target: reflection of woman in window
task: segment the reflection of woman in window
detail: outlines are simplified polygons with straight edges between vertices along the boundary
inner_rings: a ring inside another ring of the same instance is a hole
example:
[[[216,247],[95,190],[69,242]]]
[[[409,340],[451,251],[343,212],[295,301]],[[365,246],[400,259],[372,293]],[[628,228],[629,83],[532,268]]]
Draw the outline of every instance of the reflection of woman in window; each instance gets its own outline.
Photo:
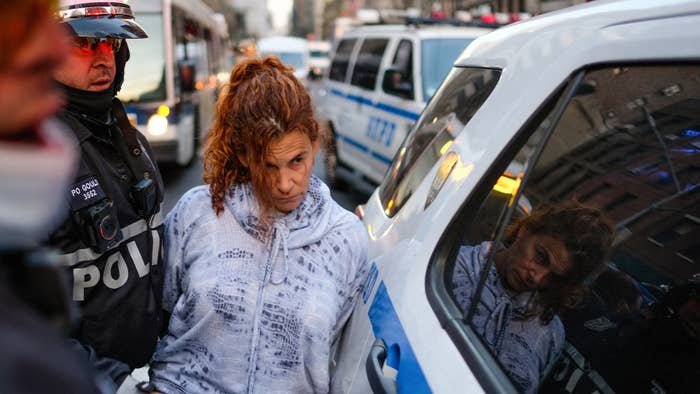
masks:
[[[598,210],[584,207],[574,202],[567,202],[552,206],[542,207],[528,216],[519,220],[508,229],[505,244],[497,246],[488,241],[476,246],[461,246],[451,283],[456,300],[466,315],[472,304],[472,300],[489,253],[494,252],[494,263],[486,274],[486,281],[471,322],[472,327],[492,349],[519,390],[533,393],[561,351],[564,341],[564,328],[557,314],[576,305],[583,295],[583,281],[602,266],[613,240],[613,229]]]

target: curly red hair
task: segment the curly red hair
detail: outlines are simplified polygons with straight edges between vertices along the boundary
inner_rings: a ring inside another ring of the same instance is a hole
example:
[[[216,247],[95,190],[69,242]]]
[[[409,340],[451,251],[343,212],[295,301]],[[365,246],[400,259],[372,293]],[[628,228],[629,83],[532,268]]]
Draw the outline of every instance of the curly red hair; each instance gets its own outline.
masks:
[[[609,256],[615,234],[614,226],[601,210],[591,207],[587,207],[574,200],[565,200],[554,204],[544,205],[533,211],[531,215],[523,217],[508,227],[505,239],[507,245],[513,242],[522,227],[530,234],[547,235],[562,241],[571,259],[572,268],[565,276],[538,291],[538,302],[541,307],[540,320],[546,325],[557,314],[574,307],[581,301],[584,291],[584,281],[602,271]]]
[[[314,144],[320,137],[319,126],[314,116],[311,100],[305,88],[288,67],[284,66],[277,57],[269,56],[264,58],[252,58],[244,60],[233,68],[229,80],[218,100],[215,120],[206,142],[204,158],[204,181],[209,184],[212,206],[218,216],[223,210],[226,194],[233,185],[250,182],[264,218],[274,209],[265,181],[268,175],[265,160],[271,142],[293,132],[303,132]]]

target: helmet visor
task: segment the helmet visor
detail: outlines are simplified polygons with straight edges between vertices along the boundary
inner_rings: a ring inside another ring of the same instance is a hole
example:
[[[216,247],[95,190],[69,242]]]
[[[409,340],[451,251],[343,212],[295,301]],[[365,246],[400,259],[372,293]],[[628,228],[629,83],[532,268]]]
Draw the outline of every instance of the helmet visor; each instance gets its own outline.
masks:
[[[113,38],[132,39],[148,38],[147,33],[132,19],[127,19],[104,17],[87,17],[83,18],[68,19],[64,22],[74,35],[81,37]]]
[[[71,43],[75,46],[85,51],[89,50],[93,51],[97,49],[99,45],[104,45],[114,52],[118,52],[121,47],[124,40],[117,38],[101,38],[89,37],[71,36]]]

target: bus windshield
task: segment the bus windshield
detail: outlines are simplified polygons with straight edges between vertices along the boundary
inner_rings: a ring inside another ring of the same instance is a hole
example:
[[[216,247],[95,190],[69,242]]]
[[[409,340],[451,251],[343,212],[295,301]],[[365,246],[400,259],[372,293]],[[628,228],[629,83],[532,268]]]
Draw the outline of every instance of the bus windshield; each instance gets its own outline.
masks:
[[[128,40],[130,52],[130,60],[126,63],[125,72],[125,80],[118,97],[125,102],[133,102],[162,101],[166,99],[164,46],[163,31],[163,19],[162,14],[154,13],[141,13],[138,17],[138,22],[150,36],[145,39]]]
[[[422,41],[421,52],[422,61],[421,61],[423,89],[423,99],[427,102],[436,91],[452,67],[454,63],[463,50],[473,41],[473,38],[437,38],[435,39],[426,39]]]

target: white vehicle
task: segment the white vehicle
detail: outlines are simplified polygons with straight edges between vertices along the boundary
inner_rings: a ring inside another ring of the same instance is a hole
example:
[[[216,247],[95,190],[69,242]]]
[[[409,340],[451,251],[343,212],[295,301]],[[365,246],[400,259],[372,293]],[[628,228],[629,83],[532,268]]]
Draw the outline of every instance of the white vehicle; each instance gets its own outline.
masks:
[[[329,71],[324,79],[318,107],[319,117],[326,120],[334,138],[326,156],[326,180],[331,184],[337,184],[342,173],[336,170],[348,170],[375,185],[380,182],[409,130],[446,75],[459,54],[477,37],[494,29],[475,27],[436,26],[417,24],[413,25],[384,25],[359,27],[344,35],[335,45]]]
[[[197,0],[142,0],[133,2],[132,7],[140,23],[148,33],[150,38],[128,42],[131,56],[125,67],[125,81],[118,96],[123,102],[131,122],[136,125],[149,141],[159,162],[174,162],[181,166],[188,166],[196,155],[196,148],[199,140],[204,138],[213,118],[219,83],[218,76],[231,70],[226,62],[225,50],[228,34],[224,20],[201,1]]]
[[[331,47],[330,42],[326,41],[308,41],[308,50],[309,58],[308,62],[309,66],[309,77],[318,78],[322,77],[323,73],[327,70],[330,64],[330,60],[329,56]]]
[[[508,393],[517,391],[509,373],[454,299],[451,280],[458,248],[486,241],[501,244],[505,227],[517,216],[526,215],[543,204],[571,199],[599,208],[616,224],[617,233],[607,271],[630,279],[631,286],[610,286],[593,277],[580,307],[560,316],[567,340],[552,369],[544,372],[540,392],[598,393],[627,392],[695,392],[700,371],[700,214],[700,3],[692,0],[615,0],[586,3],[499,29],[474,41],[462,54],[401,145],[381,184],[358,211],[369,235],[371,268],[364,291],[344,332],[337,356],[331,391],[341,393]],[[490,295],[477,290],[472,306]]]
[[[257,50],[259,56],[273,55],[279,57],[283,63],[294,68],[294,75],[299,79],[303,81],[307,76],[309,71],[309,59],[307,45],[307,40],[298,37],[282,36],[260,38],[257,42]]]

